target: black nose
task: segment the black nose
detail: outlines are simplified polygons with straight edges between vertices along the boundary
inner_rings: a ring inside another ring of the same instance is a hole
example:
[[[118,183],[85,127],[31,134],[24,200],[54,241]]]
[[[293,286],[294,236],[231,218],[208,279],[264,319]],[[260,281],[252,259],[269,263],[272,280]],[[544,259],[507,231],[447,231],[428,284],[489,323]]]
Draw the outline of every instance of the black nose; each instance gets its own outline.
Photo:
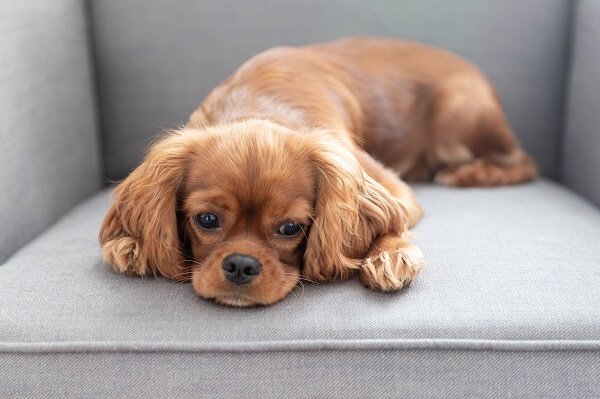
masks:
[[[236,284],[240,285],[249,283],[260,273],[262,266],[260,262],[252,256],[233,253],[224,258],[222,262],[222,268],[227,279]]]

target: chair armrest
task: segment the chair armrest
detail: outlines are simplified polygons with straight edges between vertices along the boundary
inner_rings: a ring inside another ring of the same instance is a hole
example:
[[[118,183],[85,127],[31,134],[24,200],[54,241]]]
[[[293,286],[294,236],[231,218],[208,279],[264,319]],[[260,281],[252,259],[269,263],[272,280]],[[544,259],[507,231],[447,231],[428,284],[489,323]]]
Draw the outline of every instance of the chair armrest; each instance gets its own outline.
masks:
[[[11,254],[51,224],[74,205],[101,187],[99,145],[91,64],[84,2],[77,0],[28,1],[5,2],[0,9],[0,107],[0,264]]]
[[[562,176],[565,183],[572,188],[592,200],[596,204],[600,206],[600,49],[600,2],[593,0],[581,0],[576,3],[574,24],[573,47],[569,88],[567,103],[567,120],[564,141]]]

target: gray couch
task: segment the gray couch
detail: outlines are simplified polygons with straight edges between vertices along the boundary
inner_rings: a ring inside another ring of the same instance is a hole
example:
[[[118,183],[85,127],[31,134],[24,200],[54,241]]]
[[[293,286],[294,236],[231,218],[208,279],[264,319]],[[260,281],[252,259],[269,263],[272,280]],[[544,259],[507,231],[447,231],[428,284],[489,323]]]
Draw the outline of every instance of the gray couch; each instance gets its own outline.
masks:
[[[240,397],[600,397],[600,186],[600,2],[596,0],[506,0],[491,2],[470,0],[287,1],[97,0],[88,3],[74,0],[0,1],[0,398],[122,397],[127,398]],[[180,125],[207,92],[250,55],[276,44],[298,44],[358,34],[398,36],[443,46],[478,63],[497,86],[511,122],[526,149],[535,156],[544,177],[529,185],[486,190],[459,190],[424,184],[416,188],[427,215],[413,236],[426,255],[427,268],[410,289],[390,295],[368,291],[355,281],[298,287],[286,300],[270,307],[239,310],[218,306],[193,295],[190,285],[152,278],[126,278],[102,265],[96,235],[109,201],[109,181],[121,179],[139,162],[149,141],[162,128]]]

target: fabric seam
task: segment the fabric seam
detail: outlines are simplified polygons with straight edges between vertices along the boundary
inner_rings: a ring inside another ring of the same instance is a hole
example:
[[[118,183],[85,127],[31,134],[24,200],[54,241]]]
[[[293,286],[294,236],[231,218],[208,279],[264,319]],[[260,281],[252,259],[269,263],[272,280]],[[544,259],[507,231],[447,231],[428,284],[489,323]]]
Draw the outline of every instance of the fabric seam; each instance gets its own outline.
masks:
[[[181,353],[240,353],[285,352],[340,351],[430,350],[451,351],[499,351],[522,352],[555,351],[600,351],[600,340],[499,340],[445,339],[394,339],[392,340],[315,340],[258,342],[254,341],[245,342],[201,343],[177,342],[148,342],[128,341],[124,342],[100,341],[46,342],[0,342],[0,354],[8,354],[81,353],[160,353],[164,352]]]

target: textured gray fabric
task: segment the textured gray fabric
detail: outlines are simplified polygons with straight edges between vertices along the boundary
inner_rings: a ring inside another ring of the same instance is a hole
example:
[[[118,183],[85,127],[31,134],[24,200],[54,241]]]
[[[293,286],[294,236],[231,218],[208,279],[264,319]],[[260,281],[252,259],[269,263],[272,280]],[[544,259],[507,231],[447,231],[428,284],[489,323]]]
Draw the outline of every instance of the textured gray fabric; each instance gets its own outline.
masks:
[[[27,353],[1,354],[0,381],[0,395],[4,398],[155,398],[341,398],[531,398],[600,398],[600,351],[551,351],[529,352],[516,351],[426,350],[399,349],[372,351],[355,350],[343,351],[286,351],[251,353],[144,352],[132,353],[128,351],[101,353]]]
[[[109,178],[122,178],[140,161],[146,144],[161,129],[183,123],[208,92],[251,56],[269,47],[284,44],[296,45],[355,35],[374,35],[397,36],[442,46],[472,60],[483,68],[497,86],[512,124],[524,145],[534,156],[546,175],[556,177],[563,101],[571,2],[567,0],[507,0],[494,2],[427,0],[328,1],[312,0],[217,1],[176,0],[172,1],[146,0],[125,1],[95,0],[91,4],[103,127],[105,172]]]
[[[96,233],[109,199],[106,191],[78,207],[0,267],[0,364],[0,396],[39,397],[57,397],[68,392],[71,396],[164,397],[189,397],[193,394],[220,397],[398,397],[401,393],[409,396],[485,397],[500,396],[551,397],[593,396],[600,394],[597,376],[600,371],[600,263],[600,211],[559,185],[544,180],[528,185],[487,190],[461,190],[425,185],[416,189],[427,215],[414,233],[414,240],[425,252],[428,266],[410,289],[392,295],[365,290],[357,281],[304,286],[275,306],[240,310],[222,307],[196,297],[189,286],[155,278],[126,278],[101,265]]]
[[[564,142],[563,177],[566,184],[588,197],[600,206],[600,52],[600,2],[596,0],[582,0],[577,2],[574,32],[574,46],[573,51],[568,102],[568,116]]]
[[[74,0],[49,0],[45,1],[4,1],[0,6],[0,245],[0,264],[13,252],[55,221],[75,204],[96,191],[100,186],[100,154],[97,135],[95,106],[93,98],[85,17],[82,2]]]

